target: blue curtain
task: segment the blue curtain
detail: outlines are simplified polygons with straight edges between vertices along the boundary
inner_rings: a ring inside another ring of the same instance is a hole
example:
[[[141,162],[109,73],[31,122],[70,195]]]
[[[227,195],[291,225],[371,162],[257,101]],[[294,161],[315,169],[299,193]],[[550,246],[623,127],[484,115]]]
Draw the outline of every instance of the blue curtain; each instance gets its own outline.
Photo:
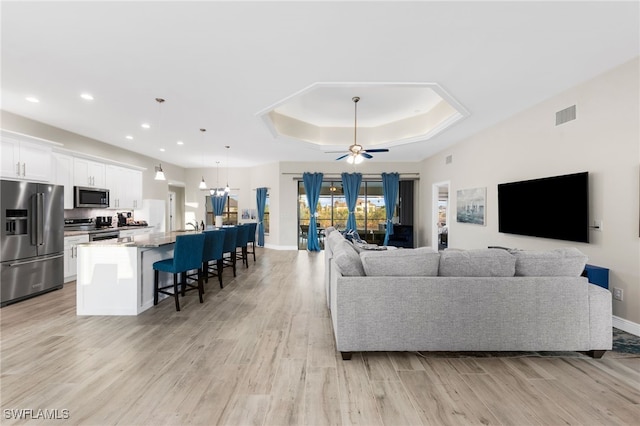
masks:
[[[307,249],[310,251],[320,251],[319,241],[318,241],[316,217],[315,217],[317,202],[318,204],[323,177],[323,173],[309,173],[305,172],[303,175],[303,182],[309,207],[310,211],[310,219],[307,240]]]
[[[384,246],[387,246],[389,238],[393,233],[393,225],[392,220],[399,190],[399,173],[382,173],[383,192],[385,205],[386,217],[386,229],[384,242]]]
[[[346,225],[346,230],[352,230],[357,231],[357,227],[355,215],[355,209],[362,179],[362,174],[358,173],[342,173],[341,175],[344,193],[348,209],[348,217]]]
[[[224,211],[224,209],[227,199],[227,194],[225,193],[221,196],[215,195],[211,197],[213,210],[214,212],[214,216],[219,216],[223,215]]]
[[[264,227],[263,222],[265,210],[267,191],[267,187],[261,187],[256,189],[256,195],[258,218],[258,246],[263,247],[264,245]]]

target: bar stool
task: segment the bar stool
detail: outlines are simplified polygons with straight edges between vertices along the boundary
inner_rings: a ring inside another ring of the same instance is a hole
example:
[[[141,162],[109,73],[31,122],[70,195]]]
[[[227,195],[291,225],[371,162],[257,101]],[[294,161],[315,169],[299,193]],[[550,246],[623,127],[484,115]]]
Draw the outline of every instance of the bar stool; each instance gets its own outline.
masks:
[[[238,229],[235,225],[230,227],[223,227],[225,233],[224,237],[223,250],[223,258],[218,260],[217,265],[218,273],[221,274],[224,268],[231,267],[233,268],[233,276],[236,277],[236,242]]]
[[[256,233],[257,223],[253,222],[249,224],[249,231],[247,247],[247,254],[251,254],[253,255],[254,263],[256,260],[255,251]],[[251,243],[251,249],[249,252],[248,246],[249,248],[249,243]]]
[[[220,288],[223,288],[222,275],[222,269],[218,270],[217,265],[210,264],[209,262],[222,260],[223,256],[223,249],[225,234],[224,229],[204,231],[205,237],[202,264],[203,275],[205,283],[208,283],[208,278],[216,276],[218,277]]]
[[[240,253],[236,253],[236,259],[241,259],[243,264],[248,268],[248,261],[247,248],[249,233],[249,224],[241,224],[237,226],[238,230],[236,241],[236,246],[235,250],[240,249]]]
[[[158,261],[153,263],[154,275],[154,305],[158,305],[158,299],[159,293],[169,295],[173,295],[175,299],[176,310],[180,311],[178,284],[178,275],[181,275],[182,296],[188,290],[198,290],[200,303],[203,303],[203,285],[200,270],[202,263],[205,238],[205,234],[195,234],[193,235],[181,235],[176,237],[176,241],[174,247],[174,257]],[[173,285],[159,287],[159,271],[173,273]],[[198,269],[197,286],[192,284],[187,284],[187,271]],[[173,287],[173,293],[166,290]]]

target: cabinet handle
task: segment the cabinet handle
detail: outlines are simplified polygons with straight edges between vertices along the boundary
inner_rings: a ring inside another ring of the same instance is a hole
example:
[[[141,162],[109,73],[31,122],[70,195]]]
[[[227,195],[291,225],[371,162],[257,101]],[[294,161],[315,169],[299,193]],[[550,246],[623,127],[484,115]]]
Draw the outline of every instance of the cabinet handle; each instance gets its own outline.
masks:
[[[26,163],[23,163],[22,168],[23,169],[22,176],[26,176]]]
[[[17,176],[20,176],[20,162],[16,163],[16,172]]]

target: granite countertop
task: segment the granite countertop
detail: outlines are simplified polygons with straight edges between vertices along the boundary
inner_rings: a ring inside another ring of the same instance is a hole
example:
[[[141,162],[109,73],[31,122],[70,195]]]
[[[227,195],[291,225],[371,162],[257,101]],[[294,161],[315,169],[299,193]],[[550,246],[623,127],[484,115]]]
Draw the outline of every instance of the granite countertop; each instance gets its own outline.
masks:
[[[170,244],[174,244],[177,236],[191,234],[199,233],[202,231],[188,231],[184,232],[166,232],[154,233],[129,237],[121,237],[121,238],[96,241],[78,244],[84,246],[89,246],[106,247],[110,246],[115,247],[155,248]]]
[[[87,235],[91,233],[107,232],[111,232],[116,230],[120,230],[141,229],[149,228],[152,226],[123,226],[119,227],[115,227],[87,230],[67,231],[64,231],[64,237],[83,235]]]

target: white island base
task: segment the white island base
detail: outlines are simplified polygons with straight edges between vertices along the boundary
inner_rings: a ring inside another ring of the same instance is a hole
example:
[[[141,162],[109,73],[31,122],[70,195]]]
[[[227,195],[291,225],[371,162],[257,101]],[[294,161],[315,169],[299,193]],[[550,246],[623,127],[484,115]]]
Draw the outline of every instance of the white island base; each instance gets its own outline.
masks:
[[[86,243],[78,246],[77,289],[77,315],[137,315],[153,306],[154,292],[154,272],[152,266],[155,261],[173,257],[174,243],[165,244],[155,247],[141,247],[136,243],[117,242],[119,243]],[[167,285],[173,283],[171,274],[160,274],[160,286]],[[167,297],[161,294],[161,298]]]

